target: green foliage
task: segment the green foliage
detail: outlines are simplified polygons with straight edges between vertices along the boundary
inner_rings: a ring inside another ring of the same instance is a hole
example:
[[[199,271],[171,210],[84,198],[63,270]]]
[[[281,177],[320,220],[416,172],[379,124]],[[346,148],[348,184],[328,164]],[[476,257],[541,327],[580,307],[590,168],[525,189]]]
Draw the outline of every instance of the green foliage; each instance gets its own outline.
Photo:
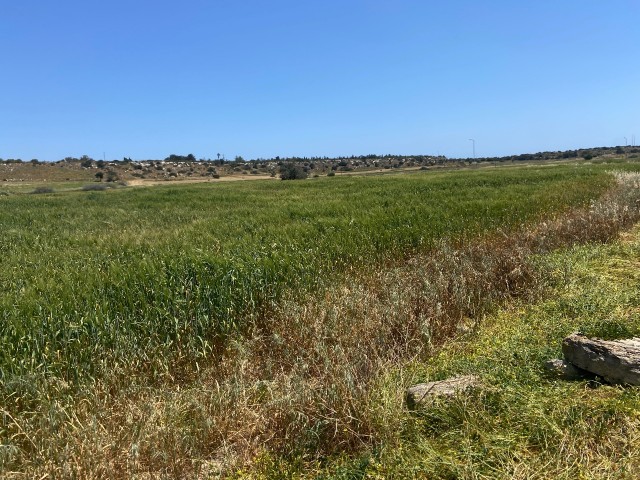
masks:
[[[455,374],[472,373],[480,376],[485,385],[481,392],[461,396],[449,402],[438,402],[428,409],[403,417],[375,460],[367,463],[370,454],[364,453],[349,460],[339,459],[323,469],[322,478],[529,478],[635,478],[640,467],[637,454],[640,448],[640,425],[638,421],[639,389],[608,385],[587,381],[565,381],[549,378],[541,367],[546,360],[561,357],[561,342],[564,337],[578,328],[586,333],[616,338],[637,332],[640,326],[637,259],[640,254],[640,231],[636,228],[633,242],[608,246],[582,246],[545,257],[540,261],[552,276],[553,290],[544,301],[531,305],[516,305],[486,319],[473,336],[449,344],[437,355],[424,364],[416,363],[388,372],[390,388],[400,391],[408,384],[439,379]],[[564,276],[566,269],[571,269],[571,277]],[[588,313],[576,319],[575,312]]]
[[[36,194],[40,194],[53,193],[54,191],[52,187],[42,186],[38,186],[40,187],[36,187],[31,193]]]
[[[558,293],[554,307],[490,320],[477,343],[455,344],[437,358],[430,346],[441,330],[445,339],[487,314],[496,292],[520,293],[527,283],[530,251],[513,248],[512,237],[534,242],[538,237],[589,238],[592,224],[567,210],[588,204],[612,184],[605,165],[500,169],[324,179],[308,182],[248,182],[169,186],[96,192],[66,191],[52,196],[14,195],[2,199],[0,249],[4,263],[0,275],[0,391],[4,422],[0,427],[0,471],[28,471],[27,477],[103,476],[130,477],[137,473],[187,475],[202,465],[202,477],[216,476],[218,454],[225,458],[228,446],[240,459],[258,443],[269,450],[262,458],[267,478],[327,467],[327,478],[428,476],[457,478],[514,471],[507,460],[567,449],[552,437],[560,431],[582,438],[593,429],[599,439],[607,430],[612,407],[627,401],[554,407],[567,391],[541,389],[540,361],[558,353],[558,339],[577,324],[591,325],[594,318],[626,319],[634,310],[613,311],[614,304],[637,302],[637,290],[619,281],[619,295],[607,295],[602,281],[597,296],[576,287],[582,277],[576,257],[549,261]],[[499,387],[415,418],[403,412],[398,394],[408,383],[474,371]],[[429,364],[403,365],[419,351],[431,353]],[[541,227],[540,221],[562,217],[572,228]],[[327,463],[326,452],[345,453],[338,465]],[[621,213],[598,204],[601,218]],[[375,444],[385,447],[360,456],[363,446]],[[531,398],[540,399],[540,408],[527,409]],[[554,413],[539,426],[535,421],[548,411]],[[292,454],[280,459],[279,450]]]
[[[187,156],[181,155],[172,154],[170,155],[164,159],[165,161],[176,162],[194,162],[197,160],[196,159],[195,155],[191,154],[185,155]]]
[[[276,304],[285,291],[313,291],[349,267],[362,267],[406,252],[429,249],[438,238],[473,236],[499,228],[508,229],[592,199],[609,183],[608,177],[592,169],[546,168],[540,169],[344,178],[287,184],[264,182],[187,186],[173,186],[113,191],[110,195],[71,193],[44,197],[14,195],[3,199],[4,208],[0,213],[3,235],[0,239],[4,267],[0,273],[0,336],[5,346],[0,353],[0,376],[49,373],[75,379],[112,369],[112,365],[144,365],[158,373],[175,352],[194,359],[207,354],[219,336],[247,328],[264,310]]]
[[[635,320],[633,317],[623,318],[609,318],[602,320],[598,320],[592,323],[584,323],[576,330],[587,336],[606,340],[627,339],[640,336],[640,317],[636,315]]]
[[[280,171],[280,178],[283,180],[300,180],[308,178],[308,174],[302,166],[293,162],[289,162],[281,166]]]
[[[87,184],[89,185],[84,185],[82,188],[83,191],[102,191],[106,190],[110,187],[109,186],[104,184]]]

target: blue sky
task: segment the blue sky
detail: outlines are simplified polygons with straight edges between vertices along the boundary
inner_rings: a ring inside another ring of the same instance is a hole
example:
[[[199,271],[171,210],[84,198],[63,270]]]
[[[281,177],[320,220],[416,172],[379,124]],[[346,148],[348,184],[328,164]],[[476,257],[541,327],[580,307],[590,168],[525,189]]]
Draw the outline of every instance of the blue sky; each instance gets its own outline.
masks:
[[[471,156],[471,138],[475,138],[478,157],[606,145],[622,145],[634,135],[640,144],[640,0],[470,1],[356,0],[188,1],[0,0],[0,158],[55,160],[87,154],[95,158],[163,158],[173,153],[213,159],[220,152],[228,157],[317,156],[399,153],[443,154],[450,157]]]

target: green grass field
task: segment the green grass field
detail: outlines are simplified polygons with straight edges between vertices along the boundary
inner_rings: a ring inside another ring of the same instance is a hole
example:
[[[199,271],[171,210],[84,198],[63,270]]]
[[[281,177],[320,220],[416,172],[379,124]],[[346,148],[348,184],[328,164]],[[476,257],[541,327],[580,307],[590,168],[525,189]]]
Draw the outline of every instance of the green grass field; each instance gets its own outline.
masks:
[[[479,235],[499,228],[508,229],[593,200],[611,182],[602,172],[592,168],[565,167],[554,169],[534,169],[360,178],[321,179],[307,182],[162,187],[101,192],[74,192],[6,197],[2,199],[0,251],[4,262],[0,273],[3,351],[0,355],[3,375],[41,373],[60,375],[69,380],[97,373],[96,357],[111,362],[148,362],[149,352],[167,347],[169,355],[178,345],[196,357],[205,354],[215,336],[243,326],[280,297],[284,289],[317,289],[346,268],[358,267],[431,247],[436,239]]]
[[[386,175],[321,178],[299,182],[249,182],[126,188],[95,192],[69,190],[35,195],[17,191],[0,197],[0,399],[4,415],[0,438],[0,468],[59,475],[65,460],[55,456],[80,437],[78,424],[99,422],[91,408],[74,421],[80,404],[109,406],[123,389],[148,399],[136,386],[160,392],[169,377],[173,387],[188,388],[204,368],[216,370],[242,349],[243,339],[253,339],[287,308],[302,308],[311,297],[329,298],[355,277],[362,286],[378,273],[390,271],[407,259],[429,255],[444,245],[470,244],[524,230],[587,207],[615,184],[608,165],[567,164]],[[130,464],[125,450],[106,456],[121,457],[116,476],[157,469],[172,477],[190,471],[189,455],[204,458],[209,443],[181,450],[182,460],[164,459]],[[58,408],[67,416],[60,431],[51,412]],[[117,441],[138,445],[130,433],[122,433]],[[616,169],[638,170],[638,164],[619,164]],[[204,417],[197,433],[213,428]],[[344,444],[347,453],[356,447]],[[254,388],[252,395],[265,396]],[[142,431],[139,424],[130,431]]]

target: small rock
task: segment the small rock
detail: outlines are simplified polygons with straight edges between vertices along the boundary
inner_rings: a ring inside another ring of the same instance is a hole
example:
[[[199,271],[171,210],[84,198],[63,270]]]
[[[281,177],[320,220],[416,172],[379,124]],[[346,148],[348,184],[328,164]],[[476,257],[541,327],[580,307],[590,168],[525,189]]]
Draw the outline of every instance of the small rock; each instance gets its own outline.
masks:
[[[557,378],[570,381],[577,380],[581,380],[594,376],[589,372],[577,367],[566,360],[558,359],[552,359],[545,362],[544,367],[549,373]]]
[[[578,333],[574,333],[563,340],[562,351],[568,361],[578,367],[604,378],[607,382],[634,385],[640,385],[640,338],[624,340],[607,341],[598,339],[591,339]]]
[[[480,379],[474,375],[467,375],[454,377],[444,380],[414,385],[406,390],[406,402],[408,407],[412,409],[418,406],[427,404],[432,402],[435,398],[442,397],[448,398],[471,389],[479,387],[481,384]]]

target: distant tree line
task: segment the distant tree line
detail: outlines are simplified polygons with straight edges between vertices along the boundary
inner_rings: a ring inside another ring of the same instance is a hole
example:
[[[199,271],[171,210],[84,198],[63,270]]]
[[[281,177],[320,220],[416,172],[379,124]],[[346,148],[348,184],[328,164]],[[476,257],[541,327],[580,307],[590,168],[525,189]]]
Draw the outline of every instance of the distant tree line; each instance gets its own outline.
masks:
[[[617,146],[615,147],[598,147],[561,151],[548,151],[499,157],[457,158],[450,158],[440,155],[417,155],[371,154],[330,157],[326,156],[302,156],[259,158],[246,160],[240,155],[234,157],[235,163],[256,165],[263,163],[274,163],[280,166],[290,163],[299,163],[310,165],[317,163],[331,163],[340,168],[349,168],[353,165],[358,166],[372,166],[377,161],[381,167],[386,164],[391,165],[402,165],[408,162],[420,165],[436,165],[455,162],[511,162],[562,159],[580,158],[589,159],[599,156],[612,153],[619,154],[640,153],[640,148],[633,146]],[[213,165],[223,165],[229,161],[217,154],[217,159],[204,158],[196,159],[194,154],[190,153],[186,155],[171,154],[162,160],[153,159],[139,160],[137,162],[158,162],[162,161],[180,163],[207,162]],[[95,166],[102,168],[108,164],[134,163],[131,158],[125,157],[121,160],[95,160],[89,156],[84,155],[80,157],[67,157],[52,163],[80,163],[83,167],[88,168]],[[26,163],[21,159],[0,159],[0,164],[19,164]],[[33,164],[44,163],[35,158],[27,162]]]
[[[170,155],[164,159],[165,161],[178,162],[195,162],[197,161],[195,156],[191,153],[187,155],[186,156],[173,154]]]

